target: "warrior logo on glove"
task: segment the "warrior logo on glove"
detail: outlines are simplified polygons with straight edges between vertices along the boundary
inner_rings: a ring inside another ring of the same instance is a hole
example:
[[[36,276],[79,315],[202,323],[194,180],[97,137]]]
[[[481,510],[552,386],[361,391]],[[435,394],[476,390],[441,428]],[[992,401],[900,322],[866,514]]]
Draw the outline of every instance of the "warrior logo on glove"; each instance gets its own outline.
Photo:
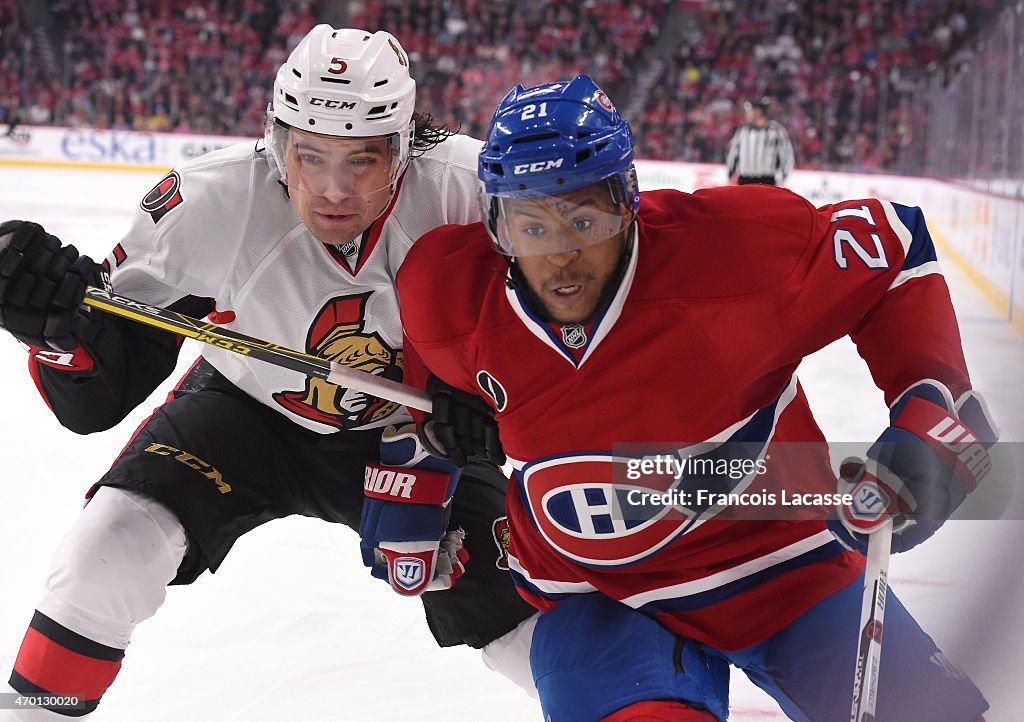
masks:
[[[464,572],[469,553],[464,549],[465,531],[461,529],[447,529],[449,504],[462,471],[449,461],[431,457],[418,441],[415,426],[409,423],[403,427],[387,426],[381,438],[381,464],[367,464],[364,486],[364,500],[360,523],[361,549],[364,565],[370,567],[372,576],[389,582],[395,592],[405,595],[449,589]]]
[[[862,481],[852,490],[853,502],[851,509],[852,515],[859,519],[874,521],[883,516],[889,508],[891,501],[878,485],[871,481]]]
[[[425,565],[423,560],[415,557],[400,557],[393,562],[393,566],[395,573],[394,582],[406,590],[413,590],[420,586],[423,582],[425,577]]]

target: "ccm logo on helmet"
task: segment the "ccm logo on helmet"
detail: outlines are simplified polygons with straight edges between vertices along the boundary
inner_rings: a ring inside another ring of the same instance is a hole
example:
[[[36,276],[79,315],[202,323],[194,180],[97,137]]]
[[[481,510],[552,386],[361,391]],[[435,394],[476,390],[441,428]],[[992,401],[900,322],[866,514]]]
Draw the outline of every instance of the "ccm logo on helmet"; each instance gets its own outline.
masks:
[[[563,162],[562,157],[555,160],[541,161],[525,164],[518,164],[513,167],[513,173],[516,175],[527,173],[533,173],[561,167]]]
[[[332,99],[327,99],[315,97],[309,97],[309,104],[312,106],[322,106],[329,109],[334,109],[334,108],[351,110],[356,108],[356,102],[340,101]]]

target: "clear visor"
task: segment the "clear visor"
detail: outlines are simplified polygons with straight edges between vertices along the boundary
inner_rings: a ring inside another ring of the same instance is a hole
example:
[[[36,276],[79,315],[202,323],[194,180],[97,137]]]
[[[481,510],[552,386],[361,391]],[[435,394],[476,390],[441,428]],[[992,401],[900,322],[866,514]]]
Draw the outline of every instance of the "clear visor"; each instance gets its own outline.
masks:
[[[410,133],[400,133],[365,138],[328,136],[302,131],[272,122],[268,125],[267,142],[269,150],[277,164],[283,179],[290,189],[322,196],[366,196],[392,187],[408,162]]]
[[[631,212],[622,201],[614,197],[611,184],[606,180],[577,190],[557,195],[549,195],[532,192],[494,194],[482,193],[481,199],[489,233],[498,252],[513,257],[552,255],[578,250],[603,242],[625,231],[633,220]]]

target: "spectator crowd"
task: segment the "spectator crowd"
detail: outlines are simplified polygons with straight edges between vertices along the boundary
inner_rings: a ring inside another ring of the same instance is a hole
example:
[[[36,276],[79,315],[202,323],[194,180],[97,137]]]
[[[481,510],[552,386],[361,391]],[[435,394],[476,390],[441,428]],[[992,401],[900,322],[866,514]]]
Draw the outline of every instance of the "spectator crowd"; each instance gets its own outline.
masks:
[[[993,0],[708,0],[684,3],[693,18],[693,32],[681,40],[646,103],[642,116],[634,120],[643,156],[719,163],[733,128],[739,123],[742,100],[765,96],[773,99],[772,115],[785,124],[796,147],[797,165],[865,171],[900,170],[901,152],[915,143],[924,143],[929,81],[937,74],[951,74],[970,51],[965,43],[992,20],[1004,2]]]
[[[927,78],[954,70],[971,40],[1006,0],[646,0],[537,0],[533,2],[470,0],[351,0],[347,5],[348,25],[394,32],[411,55],[422,109],[478,138],[505,89],[587,72],[613,93],[637,132],[641,157],[720,163],[731,131],[741,122],[743,100],[771,96],[773,116],[786,126],[796,148],[797,166],[902,171],[901,151],[922,140],[921,123]],[[276,67],[329,4],[322,0],[52,0],[47,23],[30,28],[17,0],[0,0],[0,123],[47,124],[259,136]],[[671,18],[678,38],[662,32]],[[657,75],[641,83],[641,75],[653,66]]]
[[[272,4],[258,0],[185,1],[169,0],[53,0],[50,4],[50,21],[46,29],[34,32],[19,23],[16,0],[0,0],[0,121],[141,130],[244,135],[260,135],[275,71],[297,42],[315,22],[320,3],[313,0],[283,0]]]

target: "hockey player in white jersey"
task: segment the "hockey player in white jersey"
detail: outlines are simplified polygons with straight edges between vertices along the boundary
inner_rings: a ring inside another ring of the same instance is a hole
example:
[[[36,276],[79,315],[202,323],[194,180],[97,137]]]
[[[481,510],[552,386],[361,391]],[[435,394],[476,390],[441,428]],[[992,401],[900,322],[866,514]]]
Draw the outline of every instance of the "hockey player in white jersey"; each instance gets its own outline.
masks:
[[[225,324],[233,329],[378,374],[400,379],[403,343],[394,277],[413,241],[438,225],[478,221],[476,162],[480,142],[448,131],[414,111],[415,83],[409,75],[408,57],[393,35],[318,25],[303,39],[278,72],[264,139],[211,152],[168,173],[142,200],[127,234],[100,266],[31,222],[9,221],[0,226],[0,323],[29,349],[31,375],[61,424],[81,434],[110,428],[147,397],[175,367],[180,337],[78,307],[86,286],[109,282],[116,293]],[[164,600],[166,584],[189,584],[207,569],[215,572],[238,537],[268,520],[296,513],[359,527],[366,464],[408,462],[381,444],[384,427],[408,421],[405,409],[396,404],[211,347],[135,435],[108,472],[89,489],[87,506],[59,547],[9,682],[22,695],[76,695],[83,701],[74,708],[0,711],[0,720],[80,719],[95,708],[117,673],[135,625],[153,615]],[[496,469],[469,465],[448,511],[448,529],[462,528],[472,561],[456,586],[465,556],[459,535],[448,535],[426,580],[440,592],[422,596],[429,627],[439,644],[507,647],[508,633],[532,613],[497,564],[503,552],[493,541],[492,527],[504,513],[504,479]],[[436,540],[446,532],[439,513]]]

